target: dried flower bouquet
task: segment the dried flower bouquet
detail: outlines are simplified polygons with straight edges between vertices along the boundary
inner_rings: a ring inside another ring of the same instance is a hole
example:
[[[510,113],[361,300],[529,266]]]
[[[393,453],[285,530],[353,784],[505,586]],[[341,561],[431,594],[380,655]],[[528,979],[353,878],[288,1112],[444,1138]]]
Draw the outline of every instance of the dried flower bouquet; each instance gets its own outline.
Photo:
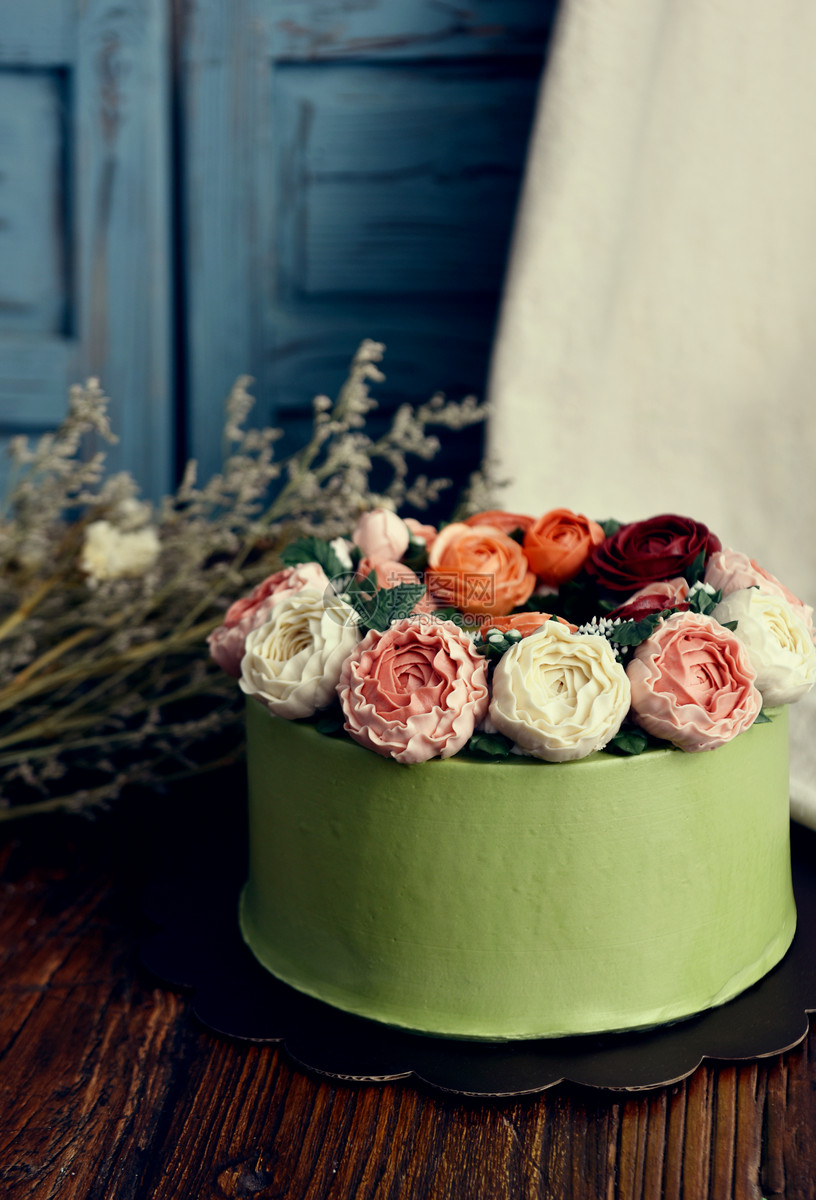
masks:
[[[354,525],[361,512],[379,506],[425,508],[449,482],[409,476],[409,456],[430,461],[440,447],[432,428],[460,429],[483,420],[486,409],[470,398],[456,404],[438,396],[417,407],[402,405],[380,437],[365,433],[366,417],[376,406],[368,385],[381,380],[382,345],[364,341],[336,401],[320,395],[313,401],[313,430],[308,444],[286,458],[274,458],[281,430],[246,428],[252,404],[247,378],[238,379],[227,401],[222,472],[198,487],[195,462],[189,462],[178,490],[155,507],[138,499],[138,485],[128,473],[104,476],[104,451],[84,456],[89,440],[114,442],[107,415],[107,401],[96,380],[71,390],[67,420],[32,446],[21,437],[11,442],[12,477],[0,524],[0,820],[55,810],[86,810],[112,800],[128,783],[159,784],[239,755],[241,710],[233,683],[208,657],[205,640],[232,603],[279,565],[279,550],[297,536],[331,539]],[[487,505],[484,477],[473,476],[472,507]],[[215,763],[201,748],[220,747]]]

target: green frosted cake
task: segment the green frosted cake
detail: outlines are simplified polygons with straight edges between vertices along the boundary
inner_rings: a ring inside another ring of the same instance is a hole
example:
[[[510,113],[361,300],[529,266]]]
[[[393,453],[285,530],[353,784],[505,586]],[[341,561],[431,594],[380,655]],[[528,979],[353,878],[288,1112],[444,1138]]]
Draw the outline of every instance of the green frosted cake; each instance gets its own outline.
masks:
[[[281,568],[232,606],[210,638],[211,653],[247,695],[250,865],[239,913],[244,940],[262,965],[290,986],[350,1013],[431,1035],[498,1040],[566,1036],[651,1027],[720,1006],[761,979],[784,956],[795,930],[789,843],[787,710],[816,683],[812,610],[764,569],[691,518],[668,514],[622,525],[555,508],[539,517],[486,510],[437,530],[379,508],[361,514],[350,539],[305,538],[284,548]]]
[[[709,754],[687,754],[674,749],[650,750],[631,760],[598,752],[579,762],[545,763],[521,757],[490,763],[468,753],[406,767],[375,755],[346,739],[324,737],[308,724],[279,721],[252,699],[247,705],[251,868],[241,904],[242,935],[262,965],[293,987],[350,1012],[427,1033],[486,1039],[545,1037],[655,1025],[720,1005],[757,981],[782,958],[793,937],[795,922],[789,853],[787,709]]]

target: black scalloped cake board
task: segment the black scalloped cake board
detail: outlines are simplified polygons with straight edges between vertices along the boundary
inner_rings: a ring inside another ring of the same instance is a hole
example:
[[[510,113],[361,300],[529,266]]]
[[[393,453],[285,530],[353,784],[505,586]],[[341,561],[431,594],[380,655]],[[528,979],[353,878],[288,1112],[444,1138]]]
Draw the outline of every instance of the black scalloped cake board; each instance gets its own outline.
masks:
[[[536,1093],[564,1080],[592,1087],[617,1090],[640,1090],[664,1086],[690,1075],[703,1059],[737,1061],[777,1055],[801,1043],[808,1031],[808,1013],[816,1010],[816,832],[792,826],[793,877],[798,913],[797,934],[785,959],[763,980],[724,1006],[674,1024],[637,1032],[498,1043],[464,1041],[411,1034],[341,1012],[283,985],[262,969],[242,942],[237,923],[237,898],[244,875],[245,847],[219,845],[216,864],[207,853],[150,888],[144,899],[145,912],[160,929],[145,940],[142,951],[143,964],[166,983],[194,990],[193,1007],[200,1020],[217,1033],[254,1042],[281,1042],[294,1062],[319,1074],[346,1081],[381,1082],[412,1077],[442,1091],[487,1098]]]

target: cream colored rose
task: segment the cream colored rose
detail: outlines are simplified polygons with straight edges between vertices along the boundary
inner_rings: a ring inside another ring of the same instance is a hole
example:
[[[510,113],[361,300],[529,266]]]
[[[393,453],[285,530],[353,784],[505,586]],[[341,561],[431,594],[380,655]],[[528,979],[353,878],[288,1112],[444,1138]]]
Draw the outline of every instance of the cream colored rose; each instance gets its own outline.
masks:
[[[808,693],[816,680],[816,651],[803,616],[782,597],[760,591],[756,586],[730,592],[713,611],[712,616],[721,623],[736,621],[735,635],[744,645],[751,663],[757,675],[756,686],[762,695],[764,704],[770,706],[794,703]]]
[[[305,588],[276,604],[266,622],[248,634],[241,666],[240,687],[246,694],[256,696],[276,715],[288,719],[309,717],[332,701],[344,661],[360,638],[356,615],[351,607],[339,598],[313,588]]]
[[[630,689],[628,679],[609,642],[601,636],[573,634],[566,625],[551,621],[507,651],[496,666],[489,715],[494,726],[527,754],[549,761],[560,762],[578,759],[603,748],[618,731],[630,705]]]
[[[80,561],[80,565],[92,584],[107,580],[139,577],[145,574],[155,565],[160,553],[160,540],[154,527],[124,532],[107,520],[98,520],[87,525]]]

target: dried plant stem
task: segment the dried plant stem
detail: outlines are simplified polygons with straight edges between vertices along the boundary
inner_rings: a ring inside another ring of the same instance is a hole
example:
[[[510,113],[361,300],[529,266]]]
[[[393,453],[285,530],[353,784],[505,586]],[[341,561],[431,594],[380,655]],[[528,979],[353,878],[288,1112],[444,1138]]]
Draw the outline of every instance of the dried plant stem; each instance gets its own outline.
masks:
[[[362,511],[384,504],[422,506],[435,501],[444,482],[418,475],[409,488],[409,459],[430,460],[439,446],[429,427],[463,428],[483,420],[486,411],[470,400],[449,404],[439,396],[420,406],[400,405],[375,439],[366,432],[366,417],[376,406],[368,388],[383,378],[378,367],[385,347],[366,340],[355,354],[348,377],[334,401],[324,396],[314,398],[312,431],[304,446],[277,460],[274,452],[282,431],[247,426],[252,403],[246,376],[237,380],[227,400],[222,471],[200,485],[190,462],[176,492],[154,505],[139,500],[137,483],[124,472],[106,477],[100,443],[115,441],[108,419],[108,401],[96,380],[72,389],[63,425],[35,440],[13,438],[9,446],[12,482],[0,523],[0,820],[40,812],[91,807],[113,798],[123,784],[164,779],[160,772],[184,764],[193,745],[206,756],[211,734],[240,723],[234,683],[209,663],[205,638],[223,619],[226,609],[280,566],[279,550],[292,539],[311,536],[327,540],[348,535]],[[81,779],[108,776],[105,786],[88,788],[55,783],[74,767]],[[57,785],[71,794],[50,796]]]
[[[71,650],[95,636],[96,630],[87,628],[78,631],[51,647],[17,674],[11,681],[7,689],[0,690],[0,698],[6,690],[18,689],[51,663],[57,661]]]
[[[202,641],[218,621],[212,619],[187,629],[177,637],[151,640],[132,647],[120,654],[87,663],[79,663],[54,672],[21,690],[8,688],[0,692],[0,713],[49,690],[64,682],[80,683],[99,674],[110,673],[131,662],[141,662],[154,657],[159,653],[169,653],[193,643]]]
[[[44,580],[24,601],[19,604],[18,608],[0,623],[0,641],[4,640],[11,633],[27,620],[42,601],[64,577],[61,573]]]

